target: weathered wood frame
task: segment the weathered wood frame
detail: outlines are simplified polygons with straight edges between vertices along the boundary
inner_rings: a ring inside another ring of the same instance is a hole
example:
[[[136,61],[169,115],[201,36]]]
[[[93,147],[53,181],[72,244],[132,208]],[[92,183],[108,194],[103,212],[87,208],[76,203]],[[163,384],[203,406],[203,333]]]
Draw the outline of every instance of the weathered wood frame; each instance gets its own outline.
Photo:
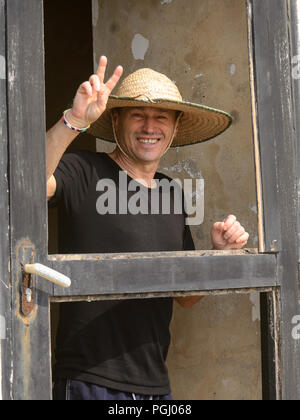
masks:
[[[297,214],[299,214],[299,203],[297,199],[297,169],[299,175],[299,154],[295,153],[299,145],[299,114],[294,113],[298,91],[294,90],[295,80],[292,76],[293,37],[296,27],[292,23],[295,18],[295,0],[254,0],[248,2],[248,9],[252,23],[253,57],[255,98],[255,113],[259,145],[264,236],[263,252],[277,252],[277,276],[280,287],[280,295],[268,301],[268,312],[274,316],[273,333],[270,329],[273,320],[269,320],[270,344],[274,343],[274,339],[279,341],[272,351],[269,346],[270,356],[268,361],[270,377],[269,382],[269,398],[300,399],[300,340],[295,340],[292,336],[292,318],[300,313],[299,300],[298,255]]]
[[[299,133],[295,128],[299,118],[293,114],[296,91],[292,91],[290,36],[292,30],[289,19],[290,5],[289,0],[247,0],[249,32],[250,69],[253,103],[253,118],[259,210],[260,252],[213,253],[208,251],[181,253],[60,256],[48,256],[47,243],[47,218],[45,174],[45,141],[43,14],[42,0],[0,0],[0,53],[6,57],[6,85],[0,81],[1,128],[0,161],[0,221],[2,234],[0,240],[0,314],[6,319],[6,339],[1,341],[2,393],[4,399],[51,399],[49,304],[50,300],[124,298],[160,295],[223,293],[256,290],[267,293],[264,298],[267,333],[264,376],[267,374],[265,398],[300,399],[300,342],[291,337],[292,317],[300,312],[299,304],[297,214],[297,163],[295,151]],[[35,307],[29,318],[20,313],[21,264],[33,261],[48,265],[71,276],[73,281],[71,289],[64,291],[39,278],[33,279]],[[89,276],[80,281],[85,272]]]
[[[6,70],[0,81],[0,233],[0,307],[0,395],[0,399],[9,399],[10,395],[9,386],[10,374],[9,370],[4,367],[10,358],[11,350],[10,330],[11,320],[10,301],[11,303],[11,284],[9,272],[10,261],[9,216],[8,172],[8,156],[7,149],[8,145],[7,138],[7,106],[6,83]],[[0,55],[6,62],[6,31],[5,4],[4,0],[0,0]]]

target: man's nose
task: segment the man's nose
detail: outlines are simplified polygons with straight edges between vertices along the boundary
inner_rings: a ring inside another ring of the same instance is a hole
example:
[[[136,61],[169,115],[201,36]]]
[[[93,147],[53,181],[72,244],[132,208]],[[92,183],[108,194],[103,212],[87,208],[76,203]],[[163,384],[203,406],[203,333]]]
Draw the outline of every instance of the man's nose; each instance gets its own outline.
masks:
[[[143,127],[144,131],[148,133],[152,133],[155,132],[155,119],[151,117],[145,117]]]

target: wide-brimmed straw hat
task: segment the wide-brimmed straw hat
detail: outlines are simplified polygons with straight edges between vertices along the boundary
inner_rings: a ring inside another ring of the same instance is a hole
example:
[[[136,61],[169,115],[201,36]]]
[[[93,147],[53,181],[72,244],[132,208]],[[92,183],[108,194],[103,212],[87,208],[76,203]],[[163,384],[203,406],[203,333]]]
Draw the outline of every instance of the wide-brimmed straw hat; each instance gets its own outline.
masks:
[[[196,143],[208,140],[224,132],[230,125],[232,121],[232,117],[226,112],[198,104],[183,101],[180,93],[176,85],[165,75],[148,68],[144,68],[136,71],[125,78],[120,84],[115,95],[110,95],[108,101],[106,110],[99,119],[92,124],[88,132],[101,139],[113,142],[115,141],[111,115],[111,110],[115,108],[147,106],[180,111],[183,113],[181,117],[177,133],[173,140],[172,147],[182,146]]]

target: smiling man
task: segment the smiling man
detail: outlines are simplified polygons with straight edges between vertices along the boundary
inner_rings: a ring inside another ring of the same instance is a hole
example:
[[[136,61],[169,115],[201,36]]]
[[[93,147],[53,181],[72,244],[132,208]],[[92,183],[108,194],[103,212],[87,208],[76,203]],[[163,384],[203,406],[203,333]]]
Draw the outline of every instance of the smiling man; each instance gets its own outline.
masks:
[[[162,156],[169,147],[176,132],[176,127],[178,123],[176,120],[176,111],[158,108],[146,107],[129,107],[116,110],[113,110],[113,122],[115,130],[115,138],[117,138],[119,146],[111,155],[112,158],[121,162],[127,166],[129,165],[135,172],[141,170],[143,173],[145,168],[150,168],[150,172],[155,173],[160,160]]]
[[[223,132],[231,124],[231,117],[222,111],[183,101],[175,84],[164,75],[149,69],[141,69],[127,76],[120,84],[115,95],[110,95],[122,75],[122,67],[117,67],[110,79],[104,84],[107,58],[101,56],[97,72],[79,87],[71,109],[64,112],[63,117],[47,134],[47,194],[50,206],[61,200],[64,204],[64,234],[61,240],[60,253],[102,253],[151,252],[193,250],[194,245],[184,210],[176,211],[174,204],[168,213],[162,211],[163,182],[167,183],[173,181],[157,171],[160,160],[170,147],[182,146],[207,140]],[[170,342],[169,324],[172,316],[173,298],[153,298],[149,299],[132,299],[119,301],[79,302],[62,305],[56,345],[56,364],[54,370],[54,399],[109,399],[144,399],[165,400],[172,399],[167,370],[165,362]],[[232,214],[223,221],[214,223],[211,232],[212,245],[216,249],[238,249],[246,245],[249,235]],[[116,148],[111,154],[77,151],[65,153],[67,148],[79,133],[87,130],[96,137],[116,143]],[[134,200],[133,181],[148,209],[156,211],[130,211],[133,207],[127,204]],[[101,201],[113,200],[112,211],[100,211],[99,206],[105,185],[117,193]],[[194,305],[201,297],[176,298],[179,304],[186,307]],[[170,203],[176,202],[174,189],[168,188]]]

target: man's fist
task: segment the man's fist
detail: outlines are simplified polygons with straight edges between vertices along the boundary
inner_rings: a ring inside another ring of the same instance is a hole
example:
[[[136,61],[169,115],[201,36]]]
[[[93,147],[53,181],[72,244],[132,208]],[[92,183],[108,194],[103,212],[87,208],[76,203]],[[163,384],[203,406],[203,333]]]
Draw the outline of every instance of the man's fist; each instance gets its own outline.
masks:
[[[234,215],[230,215],[222,222],[216,222],[213,226],[211,232],[211,236],[212,242],[214,249],[219,250],[241,249],[245,246],[249,238],[249,234],[245,230],[243,226],[239,223]]]

